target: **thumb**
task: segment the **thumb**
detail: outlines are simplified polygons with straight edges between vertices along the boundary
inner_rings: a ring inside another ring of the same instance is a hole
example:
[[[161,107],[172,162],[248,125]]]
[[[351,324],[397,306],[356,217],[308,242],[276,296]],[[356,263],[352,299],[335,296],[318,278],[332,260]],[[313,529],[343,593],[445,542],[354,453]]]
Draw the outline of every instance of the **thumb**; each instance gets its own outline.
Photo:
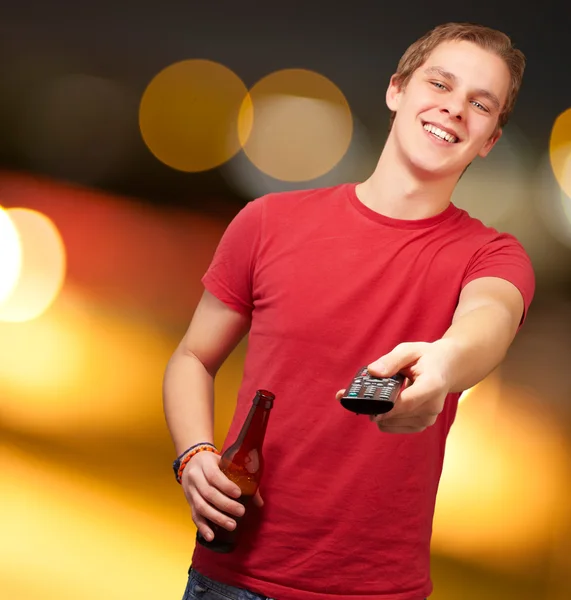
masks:
[[[382,356],[367,367],[370,373],[378,377],[389,377],[394,375],[420,358],[422,354],[422,350],[425,344],[423,343],[401,343],[388,353]]]
[[[260,494],[259,490],[257,490],[252,500],[253,504],[260,508],[264,505],[264,502]]]

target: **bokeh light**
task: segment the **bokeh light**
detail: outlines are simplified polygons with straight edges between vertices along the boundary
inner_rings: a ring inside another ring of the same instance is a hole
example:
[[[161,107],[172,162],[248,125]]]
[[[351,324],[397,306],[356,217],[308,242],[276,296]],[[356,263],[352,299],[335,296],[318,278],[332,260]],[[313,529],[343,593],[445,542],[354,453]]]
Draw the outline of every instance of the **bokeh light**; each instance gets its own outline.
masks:
[[[0,379],[9,393],[2,401],[2,413],[4,421],[21,430],[39,431],[45,434],[65,433],[71,425],[93,431],[110,431],[114,429],[136,431],[138,426],[160,418],[158,404],[143,401],[150,396],[155,399],[161,395],[160,387],[165,364],[174,342],[149,325],[144,326],[135,319],[130,319],[123,315],[112,316],[97,310],[91,301],[72,288],[66,286],[56,304],[39,318],[23,323],[0,323]]]
[[[232,188],[242,197],[249,199],[256,198],[268,193],[282,192],[323,187],[329,187],[351,181],[362,181],[371,175],[378,161],[378,147],[371,139],[369,131],[358,119],[353,117],[353,135],[348,149],[344,156],[335,166],[320,177],[302,182],[281,180],[264,173],[253,164],[244,153],[240,153],[230,161],[221,166],[220,171],[227,183]]]
[[[192,548],[194,529],[182,502],[176,507],[151,501],[140,493],[112,485],[86,469],[81,472],[59,464],[42,453],[27,453],[18,448],[1,446],[0,467],[2,474],[2,510],[0,516],[2,539],[0,574],[3,600],[29,600],[36,598],[71,600],[78,598],[117,600],[121,598],[136,598],[140,600],[155,600],[159,598],[180,598],[184,589],[185,574]],[[34,548],[35,557],[30,555],[30,543]]]
[[[101,182],[118,173],[128,160],[130,149],[134,147],[135,137],[131,132],[131,114],[136,108],[136,97],[122,85],[109,79],[80,73],[55,76],[36,90],[34,96],[26,99],[19,129],[19,144],[33,168],[55,176],[91,184]]]
[[[18,232],[13,222],[6,211],[0,206],[0,303],[11,294],[17,283],[21,268],[21,246]]]
[[[534,562],[540,549],[550,544],[552,527],[562,518],[564,506],[559,500],[569,493],[566,451],[561,431],[554,420],[547,415],[538,415],[534,399],[518,388],[506,389],[497,376],[491,376],[470,391],[470,400],[462,403],[447,442],[447,449],[437,502],[433,545],[435,550],[485,564],[493,568],[516,569]]]
[[[240,149],[241,145],[238,135],[238,114],[247,94],[247,88],[239,77],[226,66],[210,60],[192,59],[175,63],[160,71],[149,83],[141,99],[139,111],[139,125],[144,142],[157,159],[175,169],[186,172],[196,172],[208,170],[218,166],[234,156]]]
[[[22,267],[17,283],[11,292],[0,305],[0,320],[18,322],[36,318],[44,312],[56,298],[63,284],[65,276],[66,256],[63,242],[56,226],[48,217],[37,211],[24,208],[10,208],[7,212],[17,228],[20,237],[22,249]]]
[[[0,322],[0,375],[5,391],[9,391],[2,403],[3,420],[19,422],[22,427],[34,428],[37,420],[43,430],[50,429],[52,420],[61,425],[65,414],[71,415],[68,394],[71,390],[85,402],[85,392],[81,392],[81,387],[86,385],[90,366],[85,341],[85,328],[80,328],[74,307],[68,302],[64,302],[65,313],[61,310],[52,310],[38,318],[22,322]],[[75,422],[80,423],[75,414]]]
[[[561,188],[567,197],[571,197],[571,107],[558,116],[553,125],[550,138],[549,147],[549,153],[551,166],[554,174]]]
[[[349,104],[340,89],[326,77],[313,71],[302,69],[286,69],[274,72],[263,78],[250,89],[249,97],[242,106],[239,125],[240,139],[246,155],[260,170],[274,178],[287,181],[304,181],[314,179],[328,172],[342,159],[350,144],[353,131],[353,121]]]

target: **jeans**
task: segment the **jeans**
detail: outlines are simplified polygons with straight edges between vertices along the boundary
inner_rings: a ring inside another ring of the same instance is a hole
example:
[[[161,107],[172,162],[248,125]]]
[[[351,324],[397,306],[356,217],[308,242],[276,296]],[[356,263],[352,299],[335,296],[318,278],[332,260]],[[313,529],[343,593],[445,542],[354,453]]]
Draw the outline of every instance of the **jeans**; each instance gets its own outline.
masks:
[[[273,600],[273,599],[244,589],[231,586],[212,580],[202,575],[192,568],[189,571],[189,576],[187,586],[182,600]]]
[[[263,595],[251,592],[245,589],[235,587],[212,580],[202,575],[192,568],[189,571],[189,576],[183,600],[274,600]]]

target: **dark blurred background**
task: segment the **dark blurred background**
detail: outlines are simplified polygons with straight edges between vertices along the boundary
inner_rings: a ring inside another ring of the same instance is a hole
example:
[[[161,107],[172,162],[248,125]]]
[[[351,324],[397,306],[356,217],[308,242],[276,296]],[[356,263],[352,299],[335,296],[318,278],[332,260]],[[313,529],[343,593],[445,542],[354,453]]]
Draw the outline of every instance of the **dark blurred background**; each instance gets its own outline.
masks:
[[[180,599],[196,533],[187,506],[169,468],[174,455],[161,410],[161,380],[167,360],[184,332],[201,293],[200,279],[228,222],[250,199],[272,191],[314,187],[364,179],[372,171],[386,137],[389,113],[383,100],[388,81],[406,47],[433,26],[448,21],[475,21],[507,32],[527,57],[527,70],[514,114],[489,158],[471,165],[452,200],[489,225],[518,236],[537,270],[537,293],[528,318],[502,366],[464,396],[450,437],[434,525],[433,574],[436,600],[517,599],[568,600],[571,563],[571,376],[568,368],[571,341],[571,9],[564,3],[544,3],[525,10],[516,2],[461,5],[451,2],[386,4],[357,0],[337,8],[322,0],[273,6],[260,2],[165,2],[150,7],[128,0],[118,4],[106,0],[84,6],[56,0],[48,3],[25,1],[1,6],[0,33],[0,464],[2,487],[0,518],[0,598]],[[217,378],[216,439],[221,444],[231,417],[244,355],[245,342],[231,356]]]

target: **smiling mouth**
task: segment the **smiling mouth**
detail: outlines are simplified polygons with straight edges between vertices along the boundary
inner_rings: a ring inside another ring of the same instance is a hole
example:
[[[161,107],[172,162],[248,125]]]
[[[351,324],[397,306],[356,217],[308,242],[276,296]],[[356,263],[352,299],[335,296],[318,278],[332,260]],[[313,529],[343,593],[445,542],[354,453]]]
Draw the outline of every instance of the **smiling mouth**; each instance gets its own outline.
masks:
[[[459,140],[457,137],[429,123],[424,123],[423,128],[429,133],[433,135],[437,138],[441,140],[445,141],[451,144],[457,143]]]

